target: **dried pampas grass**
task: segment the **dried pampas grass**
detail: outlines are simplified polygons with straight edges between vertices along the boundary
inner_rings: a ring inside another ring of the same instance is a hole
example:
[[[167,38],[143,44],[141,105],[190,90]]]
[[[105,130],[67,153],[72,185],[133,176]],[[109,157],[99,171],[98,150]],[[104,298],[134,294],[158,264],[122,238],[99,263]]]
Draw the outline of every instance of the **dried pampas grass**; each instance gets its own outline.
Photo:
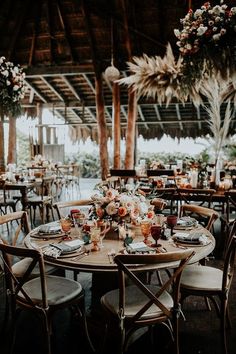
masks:
[[[229,133],[229,129],[232,117],[231,103],[229,99],[226,108],[223,119],[221,119],[222,114],[220,109],[222,104],[224,100],[225,94],[228,88],[228,83],[220,78],[220,76],[216,76],[215,78],[211,78],[203,84],[201,88],[201,92],[208,100],[209,106],[204,105],[203,107],[209,115],[209,119],[208,123],[214,139],[213,148],[215,152],[215,163],[217,164],[222,148],[227,144],[227,138]]]
[[[179,58],[176,63],[170,43],[167,47],[166,55],[162,58],[160,56],[150,57],[143,55],[143,57],[133,57],[133,62],[127,62],[129,69],[134,74],[116,81],[120,84],[125,84],[132,88],[136,91],[138,96],[144,96],[154,98],[161,105],[164,101],[168,105],[172,98],[178,96],[181,101],[186,100],[180,86],[182,74],[182,58]]]

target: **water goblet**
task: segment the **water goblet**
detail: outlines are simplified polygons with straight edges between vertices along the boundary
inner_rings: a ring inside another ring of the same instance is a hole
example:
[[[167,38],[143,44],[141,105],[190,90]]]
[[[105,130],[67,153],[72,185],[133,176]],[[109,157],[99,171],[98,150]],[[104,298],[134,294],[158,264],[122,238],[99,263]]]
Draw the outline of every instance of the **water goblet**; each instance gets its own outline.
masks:
[[[168,215],[166,219],[167,225],[171,230],[171,235],[175,234],[173,232],[174,227],[177,225],[177,221],[178,219],[177,215]]]
[[[162,234],[162,227],[163,226],[154,224],[152,225],[151,226],[151,230],[150,228],[151,235],[155,242],[155,243],[150,246],[154,247],[159,247],[162,245],[158,243],[158,241],[160,238]]]
[[[150,244],[150,240],[149,242],[148,238],[150,234],[151,226],[151,222],[147,220],[142,220],[140,224],[141,232],[144,237],[144,243],[146,244]]]
[[[96,226],[100,228],[100,247],[102,248],[104,247],[103,242],[104,237],[105,239],[106,233],[110,230],[110,226],[109,223],[103,220],[97,220],[96,224],[98,225]]]

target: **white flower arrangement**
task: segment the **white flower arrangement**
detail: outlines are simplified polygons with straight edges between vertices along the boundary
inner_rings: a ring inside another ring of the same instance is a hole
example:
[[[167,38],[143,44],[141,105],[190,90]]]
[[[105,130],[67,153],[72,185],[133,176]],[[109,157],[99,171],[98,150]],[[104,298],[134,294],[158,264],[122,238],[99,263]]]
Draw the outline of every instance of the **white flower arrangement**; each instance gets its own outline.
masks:
[[[23,70],[19,65],[15,65],[11,62],[6,60],[6,58],[2,56],[0,59],[0,108],[3,114],[11,114],[14,116],[20,115],[21,107],[20,102],[24,97],[26,90],[26,85],[24,81],[25,77],[25,74]]]

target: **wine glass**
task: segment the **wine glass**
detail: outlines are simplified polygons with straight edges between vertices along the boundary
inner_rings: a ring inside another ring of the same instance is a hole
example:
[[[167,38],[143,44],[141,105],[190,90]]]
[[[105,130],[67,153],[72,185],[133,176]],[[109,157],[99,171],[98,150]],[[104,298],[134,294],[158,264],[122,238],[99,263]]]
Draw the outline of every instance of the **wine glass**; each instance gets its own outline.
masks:
[[[141,232],[144,237],[144,242],[145,244],[149,244],[151,242],[148,239],[148,238],[150,234],[151,226],[151,222],[147,220],[142,220],[140,224]]]
[[[171,230],[171,235],[175,234],[173,232],[174,227],[177,225],[177,219],[178,219],[177,215],[168,215],[166,219],[167,225]]]
[[[104,237],[105,239],[106,233],[110,230],[110,226],[109,223],[103,220],[99,220],[95,223],[98,225],[96,226],[100,228],[100,247],[102,248],[104,247],[103,242]]]
[[[155,240],[155,243],[150,246],[154,247],[159,247],[162,245],[157,242],[160,238],[162,233],[162,226],[160,225],[153,224],[152,226],[151,224],[151,228],[150,230],[152,238]]]
[[[71,224],[71,220],[69,219],[63,218],[65,219],[61,219],[60,222],[61,228],[63,232],[64,230],[65,236],[64,235],[63,239],[70,239],[69,233],[71,229],[72,225]]]

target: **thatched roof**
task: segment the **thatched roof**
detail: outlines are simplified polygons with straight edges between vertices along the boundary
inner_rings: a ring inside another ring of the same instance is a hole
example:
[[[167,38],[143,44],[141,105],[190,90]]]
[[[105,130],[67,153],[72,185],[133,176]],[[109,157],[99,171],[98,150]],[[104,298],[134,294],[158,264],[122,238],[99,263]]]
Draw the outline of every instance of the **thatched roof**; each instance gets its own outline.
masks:
[[[0,20],[0,55],[4,56],[9,60],[24,66],[27,74],[26,80],[29,89],[23,103],[24,108],[29,116],[36,116],[39,105],[49,108],[53,113],[75,128],[72,134],[76,139],[90,134],[96,140],[97,133],[96,128],[97,124],[95,98],[95,76],[102,74],[111,63],[112,43],[115,66],[120,70],[121,75],[128,75],[126,62],[130,60],[130,56],[153,55],[164,55],[167,42],[172,44],[173,49],[177,55],[176,39],[172,30],[180,27],[179,20],[184,17],[191,2],[194,9],[200,7],[204,1],[194,0],[108,0],[4,0],[1,5]],[[183,105],[176,102],[170,104],[168,108],[149,101],[141,97],[138,102],[138,111],[137,122],[138,132],[146,138],[161,137],[165,132],[173,137],[200,136],[207,134],[208,130],[207,117],[202,109],[198,110],[190,103]],[[108,129],[111,136],[112,116],[112,87],[103,75],[103,84],[104,98],[106,107],[105,112]],[[121,86],[121,116],[122,134],[125,135],[125,131],[127,119],[127,90],[126,86]],[[220,1],[212,1],[213,5]],[[227,4],[234,3],[228,0]]]

